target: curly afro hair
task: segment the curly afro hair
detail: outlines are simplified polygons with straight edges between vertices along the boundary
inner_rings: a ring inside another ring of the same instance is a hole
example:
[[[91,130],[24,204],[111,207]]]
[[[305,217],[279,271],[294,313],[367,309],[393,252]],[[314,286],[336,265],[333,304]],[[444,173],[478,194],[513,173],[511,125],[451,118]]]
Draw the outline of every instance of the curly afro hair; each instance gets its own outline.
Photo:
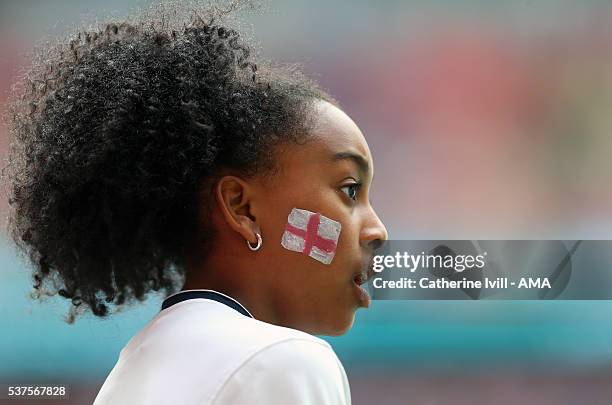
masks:
[[[59,295],[72,301],[66,321],[70,323],[87,308],[101,318],[135,299],[142,301],[150,291],[164,290],[167,295],[177,290],[185,273],[188,256],[204,250],[213,233],[206,221],[206,201],[213,180],[224,169],[235,169],[247,176],[274,172],[273,146],[287,142],[300,142],[307,137],[313,100],[335,101],[296,68],[286,68],[255,60],[251,47],[235,30],[219,24],[220,14],[204,19],[194,9],[180,26],[169,25],[162,11],[134,22],[108,23],[98,30],[81,30],[75,37],[38,51],[31,68],[14,88],[9,108],[9,129],[13,139],[9,158],[10,194],[9,235],[33,266],[34,297]]]

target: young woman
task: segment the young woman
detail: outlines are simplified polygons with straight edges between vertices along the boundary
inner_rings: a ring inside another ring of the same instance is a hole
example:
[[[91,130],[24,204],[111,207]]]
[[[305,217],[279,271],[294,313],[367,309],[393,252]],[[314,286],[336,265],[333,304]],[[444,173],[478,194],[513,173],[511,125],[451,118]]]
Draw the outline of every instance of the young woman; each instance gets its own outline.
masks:
[[[177,30],[158,18],[137,23],[107,24],[103,30],[81,32],[75,39],[48,52],[26,75],[12,105],[12,184],[10,229],[12,237],[34,264],[34,288],[41,294],[58,294],[72,301],[70,323],[85,308],[102,317],[134,300],[143,300],[149,291],[165,290],[167,296],[159,313],[124,347],[94,404],[350,404],[350,393],[345,371],[329,344],[313,334],[340,335],[351,327],[356,309],[369,306],[369,298],[361,285],[367,280],[367,259],[388,234],[367,198],[374,171],[372,155],[360,130],[331,97],[294,69],[281,69],[254,60],[248,46],[234,30],[196,16]]]

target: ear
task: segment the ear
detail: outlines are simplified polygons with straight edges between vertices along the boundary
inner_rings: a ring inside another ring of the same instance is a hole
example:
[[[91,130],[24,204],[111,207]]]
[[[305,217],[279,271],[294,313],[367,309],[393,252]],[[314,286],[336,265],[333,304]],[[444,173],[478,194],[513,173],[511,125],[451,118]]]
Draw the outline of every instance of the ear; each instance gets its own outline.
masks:
[[[239,233],[244,239],[254,244],[257,240],[256,233],[260,231],[253,214],[251,205],[252,197],[254,191],[252,186],[244,180],[238,177],[230,175],[226,175],[219,179],[214,189],[215,198],[227,224],[235,231]]]

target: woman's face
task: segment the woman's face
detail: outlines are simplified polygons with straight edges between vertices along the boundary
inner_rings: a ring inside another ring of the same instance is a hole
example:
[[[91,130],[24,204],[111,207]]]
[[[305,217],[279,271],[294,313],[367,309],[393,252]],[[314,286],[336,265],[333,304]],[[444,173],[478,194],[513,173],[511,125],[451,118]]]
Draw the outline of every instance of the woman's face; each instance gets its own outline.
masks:
[[[372,251],[380,241],[387,239],[387,231],[368,200],[374,170],[372,157],[365,138],[354,122],[342,111],[328,102],[320,101],[315,106],[316,121],[312,133],[313,140],[301,145],[286,145],[277,148],[278,172],[272,178],[261,183],[256,198],[260,200],[254,215],[264,241],[262,249],[255,253],[273,287],[270,292],[270,298],[275,308],[281,308],[278,314],[280,324],[316,334],[338,335],[347,331],[352,325],[356,308],[369,306],[369,299],[358,285],[358,275],[366,270]],[[341,227],[334,258],[328,265],[301,253],[287,249],[280,244],[288,216],[293,208],[308,210],[340,223]]]

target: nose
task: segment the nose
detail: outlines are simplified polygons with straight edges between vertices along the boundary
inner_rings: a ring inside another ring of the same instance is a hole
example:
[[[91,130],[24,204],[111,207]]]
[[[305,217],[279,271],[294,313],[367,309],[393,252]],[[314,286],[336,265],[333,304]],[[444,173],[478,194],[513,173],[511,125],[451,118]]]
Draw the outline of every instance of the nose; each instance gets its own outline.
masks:
[[[368,214],[361,231],[360,239],[362,246],[374,250],[381,246],[388,238],[387,229],[374,210],[370,205]]]

